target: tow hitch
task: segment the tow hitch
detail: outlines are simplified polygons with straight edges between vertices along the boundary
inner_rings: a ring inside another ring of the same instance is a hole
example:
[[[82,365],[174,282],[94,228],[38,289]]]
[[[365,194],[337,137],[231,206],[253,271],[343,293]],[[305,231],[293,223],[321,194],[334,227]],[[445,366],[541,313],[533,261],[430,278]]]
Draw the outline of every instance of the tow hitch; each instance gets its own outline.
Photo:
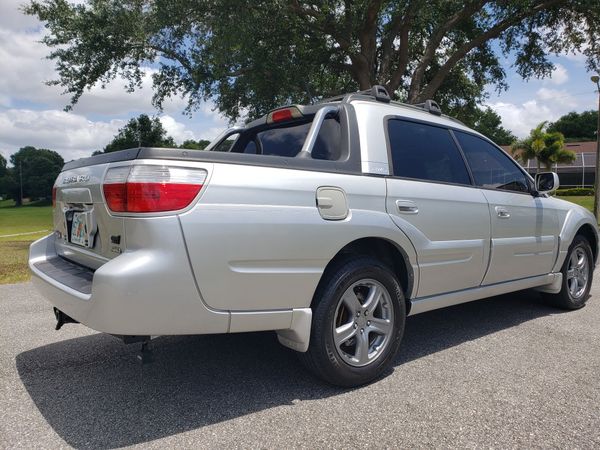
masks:
[[[116,336],[122,339],[125,344],[130,344],[141,343],[141,347],[139,351],[136,356],[138,362],[142,364],[142,365],[150,363],[154,361],[154,354],[153,354],[151,341],[153,337],[151,336],[142,336],[125,335],[121,336]]]
[[[60,330],[64,324],[69,323],[80,323],[64,313],[55,307],[53,309],[57,321],[56,325],[55,330]]]

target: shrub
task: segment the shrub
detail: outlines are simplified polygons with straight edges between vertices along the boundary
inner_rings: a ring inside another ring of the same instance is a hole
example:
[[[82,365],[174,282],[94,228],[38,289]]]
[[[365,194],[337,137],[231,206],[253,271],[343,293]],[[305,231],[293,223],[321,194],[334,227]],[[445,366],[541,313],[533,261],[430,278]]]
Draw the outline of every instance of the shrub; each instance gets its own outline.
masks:
[[[559,196],[593,196],[594,194],[594,189],[592,188],[569,188],[567,189],[559,189],[556,191],[556,195]]]

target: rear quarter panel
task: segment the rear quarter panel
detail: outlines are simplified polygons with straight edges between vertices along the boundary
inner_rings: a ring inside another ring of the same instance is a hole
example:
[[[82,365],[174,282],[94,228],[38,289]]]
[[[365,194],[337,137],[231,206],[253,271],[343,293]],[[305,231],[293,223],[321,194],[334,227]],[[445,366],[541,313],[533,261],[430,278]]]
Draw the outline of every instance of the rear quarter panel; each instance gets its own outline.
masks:
[[[193,269],[204,301],[212,308],[233,311],[286,309],[309,306],[318,283],[326,266],[341,248],[354,240],[365,237],[381,237],[396,243],[407,253],[415,273],[415,286],[418,282],[415,252],[408,239],[392,222],[385,210],[386,187],[384,178],[242,165],[215,164],[211,179],[200,202],[191,210],[180,217]],[[316,206],[316,190],[322,186],[340,187],[347,195],[349,213],[346,219],[335,221],[323,220]]]

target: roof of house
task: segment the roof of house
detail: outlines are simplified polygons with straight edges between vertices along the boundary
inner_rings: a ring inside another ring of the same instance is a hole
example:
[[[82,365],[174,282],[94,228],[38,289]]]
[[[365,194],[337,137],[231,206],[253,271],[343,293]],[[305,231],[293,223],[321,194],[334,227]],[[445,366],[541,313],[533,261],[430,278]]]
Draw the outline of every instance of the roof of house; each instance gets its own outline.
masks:
[[[583,153],[595,153],[596,151],[597,141],[588,141],[584,142],[569,142],[565,144],[565,149],[573,151],[578,154]],[[500,147],[511,155],[510,150],[511,146],[504,145]]]

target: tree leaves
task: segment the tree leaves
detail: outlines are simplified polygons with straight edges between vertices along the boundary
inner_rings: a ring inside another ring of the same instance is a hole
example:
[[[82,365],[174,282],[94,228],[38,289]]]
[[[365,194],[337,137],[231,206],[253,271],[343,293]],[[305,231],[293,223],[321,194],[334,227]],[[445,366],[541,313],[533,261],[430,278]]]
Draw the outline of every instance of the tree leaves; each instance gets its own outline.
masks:
[[[537,159],[538,172],[542,163],[547,170],[551,170],[552,164],[563,163],[569,163],[574,161],[577,155],[573,152],[565,149],[565,145],[564,136],[559,132],[548,132],[546,129],[548,122],[544,121],[531,131],[528,137],[513,144],[511,151],[515,158],[525,164],[530,160]]]
[[[398,1],[364,0],[352,2],[337,0],[310,2],[295,0],[89,0],[75,5],[63,0],[33,0],[24,11],[45,21],[49,32],[43,41],[53,49],[50,58],[55,60],[59,77],[53,83],[63,86],[73,105],[86,90],[97,83],[104,84],[119,75],[129,81],[128,90],[140,86],[144,67],[154,67],[154,103],[159,109],[166,98],[179,94],[188,100],[187,112],[191,113],[209,98],[232,120],[241,117],[254,118],[281,104],[297,102],[301,103],[382,83],[398,99],[418,102],[434,97],[445,106],[478,105],[485,97],[484,88],[491,83],[499,90],[506,88],[506,76],[501,59],[511,57],[515,71],[525,78],[548,76],[553,68],[549,55],[580,50],[586,55],[588,69],[600,68],[600,40],[595,38],[600,29],[600,4],[595,0],[408,0]]]

